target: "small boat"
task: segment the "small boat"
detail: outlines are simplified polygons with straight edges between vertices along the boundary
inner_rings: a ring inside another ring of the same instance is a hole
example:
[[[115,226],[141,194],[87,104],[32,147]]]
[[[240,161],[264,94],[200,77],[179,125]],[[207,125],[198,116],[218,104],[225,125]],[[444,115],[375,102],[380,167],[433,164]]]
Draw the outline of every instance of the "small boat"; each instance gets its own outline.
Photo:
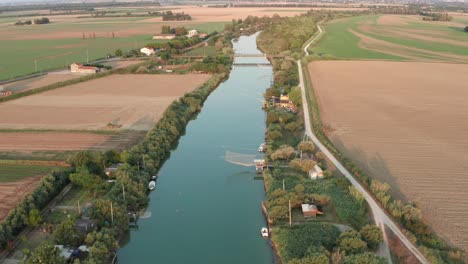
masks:
[[[148,185],[149,190],[151,190],[151,191],[155,189],[156,185],[156,182],[154,181],[150,181]]]
[[[153,175],[151,178],[153,181],[157,179],[158,176],[157,175]]]
[[[268,229],[269,228],[264,227],[261,229],[261,233],[262,237],[267,238],[269,236]]]
[[[258,151],[261,152],[265,152],[267,147],[266,143],[263,143],[259,146]]]

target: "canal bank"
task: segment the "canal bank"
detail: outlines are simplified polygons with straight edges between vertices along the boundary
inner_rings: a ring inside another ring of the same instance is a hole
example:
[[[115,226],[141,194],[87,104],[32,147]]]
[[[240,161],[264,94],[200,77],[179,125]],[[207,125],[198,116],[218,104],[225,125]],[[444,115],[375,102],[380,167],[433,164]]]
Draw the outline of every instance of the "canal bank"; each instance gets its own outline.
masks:
[[[118,263],[197,263],[272,263],[274,256],[268,240],[264,240],[260,234],[260,228],[266,224],[262,214],[260,205],[264,197],[263,182],[254,179],[255,175],[254,168],[234,164],[226,156],[248,159],[256,155],[259,143],[264,141],[264,113],[261,108],[262,94],[270,85],[273,73],[270,66],[234,66],[228,79],[223,83],[210,95],[197,119],[188,124],[185,135],[180,139],[178,147],[173,152],[160,171],[156,189],[150,196],[151,200],[148,209],[150,217],[139,220],[139,230],[132,230],[128,241],[118,252]],[[241,54],[261,54],[256,47],[256,35],[240,37],[234,44],[235,52]],[[235,58],[242,63],[258,62],[264,64],[265,58]]]

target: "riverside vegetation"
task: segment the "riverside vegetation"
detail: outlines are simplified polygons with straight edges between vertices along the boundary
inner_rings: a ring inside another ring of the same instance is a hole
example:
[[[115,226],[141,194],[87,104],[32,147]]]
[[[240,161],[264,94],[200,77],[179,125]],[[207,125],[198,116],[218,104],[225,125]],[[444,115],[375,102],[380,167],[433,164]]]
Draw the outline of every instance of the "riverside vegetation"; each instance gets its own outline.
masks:
[[[456,249],[451,248],[431,231],[429,227],[423,222],[419,209],[412,203],[393,199],[388,192],[389,185],[369,177],[353,162],[338,151],[324,134],[320,119],[318,106],[313,93],[309,92],[313,129],[320,139],[334,154],[374,196],[404,228],[407,235],[418,247],[423,254],[433,263],[462,263],[463,253]],[[367,207],[363,204],[363,199],[355,189],[345,180],[336,175],[319,181],[305,181],[303,176],[293,176],[284,169],[275,169],[266,174],[267,206],[273,221],[282,218],[284,223],[288,216],[287,202],[291,199],[292,207],[296,206],[303,196],[307,202],[307,196],[312,194],[312,198],[316,198],[317,194],[325,193],[330,196],[336,208],[338,220],[349,224],[357,230],[367,220],[366,215],[358,212],[360,207]],[[292,18],[282,18],[282,23],[275,23],[273,19],[264,28],[258,40],[258,45],[265,53],[283,55],[284,59],[273,59],[272,63],[275,74],[275,84],[266,92],[265,97],[276,96],[287,93],[297,106],[300,90],[295,87],[298,83],[297,70],[294,59],[299,57],[302,52],[302,46],[298,43],[303,43],[316,33],[316,24],[320,21],[325,21],[341,17],[359,15],[359,13],[318,13],[310,12],[305,15]],[[276,119],[271,117],[276,110],[268,108],[267,115],[267,137],[269,149],[266,159],[273,159],[275,153],[283,144],[288,143],[294,148],[300,140],[299,136],[304,133],[292,130],[288,119],[282,116]],[[313,237],[316,230],[307,235],[307,227],[292,227],[297,229],[304,228],[304,232],[289,233],[295,239],[287,239],[287,231],[278,231],[287,227],[274,227],[272,238],[277,247],[281,257],[285,257],[287,261],[291,260],[291,256],[305,258],[309,255],[314,255],[310,251],[305,250],[299,251],[300,247],[288,247],[289,243],[300,240],[302,236]],[[336,251],[339,246],[327,248],[328,254],[323,250],[324,255],[334,262],[334,255],[347,254],[343,249]],[[372,263],[363,261],[370,255],[359,255],[360,262],[351,262],[356,260],[354,256],[348,256],[345,263]],[[314,153],[315,159],[323,168],[327,168],[326,163],[321,153]],[[335,194],[326,193],[326,186],[328,181],[333,181],[329,189],[335,189]],[[281,191],[281,182],[284,178],[287,191]],[[298,117],[295,121],[302,130],[303,123]],[[294,159],[296,151],[291,153],[285,160]],[[339,203],[351,203],[340,210]],[[401,11],[385,10],[383,13],[396,13]],[[307,73],[305,73],[307,83],[311,88]],[[308,57],[303,63],[307,63],[312,58]],[[337,195],[341,190],[342,196]]]
[[[201,109],[204,101],[220,82],[226,78],[232,63],[229,56],[220,54],[213,58],[209,57],[197,64],[206,64],[206,71],[215,73],[205,84],[174,102],[167,108],[159,122],[146,136],[141,143],[120,153],[115,151],[97,152],[83,151],[69,159],[71,167],[65,170],[55,171],[43,178],[38,188],[24,199],[6,218],[0,226],[0,246],[6,251],[12,250],[15,245],[15,239],[25,227],[34,228],[42,225],[48,230],[54,230],[52,236],[54,244],[59,244],[73,248],[83,244],[87,245],[89,250],[88,256],[84,259],[84,263],[105,263],[110,262],[118,248],[118,242],[129,229],[129,224],[133,219],[131,215],[139,212],[146,207],[149,201],[147,185],[152,175],[155,175],[168,157],[170,152],[177,144],[179,137],[184,133],[187,123],[194,118]],[[50,228],[52,224],[47,225],[39,212],[70,183],[84,195],[92,198],[90,203],[83,215],[97,221],[97,229],[87,234],[81,232],[75,228],[74,221],[81,216],[77,213],[54,220],[55,227]],[[50,241],[46,241],[32,251],[23,250],[27,263],[58,263],[62,260],[58,250],[54,248]],[[104,172],[104,168],[115,163],[122,163],[115,175],[109,177]],[[121,71],[117,70],[104,73],[91,77],[84,77],[81,81],[104,76]],[[230,47],[231,36],[222,37],[223,46]],[[135,72],[142,66],[138,65],[132,67],[128,71]],[[67,84],[56,85],[44,89],[54,89]]]
[[[266,136],[268,147],[265,159],[275,167],[265,172],[266,199],[265,204],[268,210],[268,220],[272,228],[272,240],[279,256],[284,263],[386,263],[386,259],[376,256],[373,252],[382,240],[382,234],[379,228],[370,224],[367,207],[362,198],[344,177],[336,174],[322,153],[317,150],[312,142],[303,139],[304,125],[301,112],[295,114],[278,107],[267,107],[267,129]],[[302,45],[316,32],[316,23],[327,18],[328,14],[309,12],[308,14],[291,18],[274,17],[267,21],[256,18],[250,19],[259,21],[256,25],[264,25],[257,41],[259,48],[266,53],[281,55],[271,60],[273,66],[275,82],[265,93],[265,100],[287,94],[296,107],[301,106],[301,93],[298,87],[298,71],[295,60],[300,57]],[[301,203],[314,202],[325,214],[312,220],[302,218]],[[306,174],[316,165],[320,166],[324,171],[325,179],[310,180]],[[290,202],[292,210],[292,227],[288,223]],[[347,231],[341,232],[337,224],[346,226]]]

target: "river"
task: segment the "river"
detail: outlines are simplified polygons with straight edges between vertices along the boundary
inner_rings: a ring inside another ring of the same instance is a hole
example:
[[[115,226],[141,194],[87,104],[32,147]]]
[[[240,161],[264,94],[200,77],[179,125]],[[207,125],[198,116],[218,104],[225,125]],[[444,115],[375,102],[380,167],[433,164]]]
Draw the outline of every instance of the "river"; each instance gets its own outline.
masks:
[[[262,93],[270,86],[273,72],[271,66],[234,66],[228,79],[223,83],[209,96],[197,118],[188,124],[185,135],[181,137],[179,144],[160,170],[156,190],[150,194],[150,203],[148,209],[150,216],[139,220],[139,229],[131,231],[129,240],[118,252],[118,263],[157,263],[166,264],[189,263],[273,263],[274,255],[268,240],[261,238],[260,229],[266,224],[261,212],[261,202],[264,198],[263,182],[255,179],[255,168],[238,165],[226,161],[226,152],[234,159],[253,161],[253,155],[258,155],[258,145],[264,141],[265,123],[265,115],[261,108]],[[261,54],[256,45],[256,35],[240,37],[234,44],[234,52],[246,54]],[[265,58],[237,58],[235,60],[265,62]]]

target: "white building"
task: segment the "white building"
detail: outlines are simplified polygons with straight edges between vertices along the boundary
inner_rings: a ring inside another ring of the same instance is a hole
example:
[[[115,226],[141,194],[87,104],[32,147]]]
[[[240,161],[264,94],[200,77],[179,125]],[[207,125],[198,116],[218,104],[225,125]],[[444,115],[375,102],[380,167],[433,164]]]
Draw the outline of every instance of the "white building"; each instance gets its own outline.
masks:
[[[196,30],[194,29],[189,31],[188,32],[187,37],[191,38],[196,36],[200,33]]]
[[[146,54],[147,56],[154,55],[155,53],[155,49],[151,47],[144,47],[140,49],[140,52]]]
[[[313,179],[323,178],[324,174],[323,175],[323,171],[317,164],[316,166],[315,164],[314,169],[310,170],[309,173],[308,172],[310,178]]]

